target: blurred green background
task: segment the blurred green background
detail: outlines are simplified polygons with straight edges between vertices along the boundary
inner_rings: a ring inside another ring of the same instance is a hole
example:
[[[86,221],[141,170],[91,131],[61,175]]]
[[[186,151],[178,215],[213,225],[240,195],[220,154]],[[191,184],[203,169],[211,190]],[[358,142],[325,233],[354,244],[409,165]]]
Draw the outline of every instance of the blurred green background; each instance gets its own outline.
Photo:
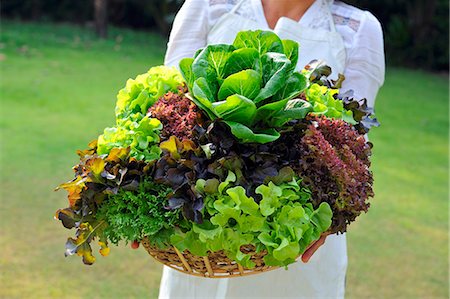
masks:
[[[67,205],[65,191],[53,192],[55,186],[72,178],[71,167],[77,163],[76,149],[82,149],[114,121],[115,94],[128,79],[146,71],[149,67],[162,63],[166,42],[164,35],[142,30],[146,27],[165,32],[155,21],[144,24],[124,24],[114,19],[108,29],[107,38],[99,39],[86,21],[93,17],[90,11],[81,21],[67,16],[74,24],[53,23],[62,20],[41,12],[32,23],[17,19],[26,18],[18,9],[4,12],[5,6],[13,9],[14,1],[3,1],[2,12],[11,18],[2,21],[0,43],[0,124],[1,142],[0,187],[1,197],[0,220],[1,227],[0,242],[0,298],[157,298],[161,267],[143,249],[131,250],[128,246],[112,247],[110,256],[103,258],[99,256],[95,266],[84,266],[78,257],[63,257],[65,239],[73,233],[63,228],[58,221],[52,219],[54,211]],[[391,65],[415,66],[428,71],[390,66],[387,70],[385,84],[378,95],[376,110],[383,127],[373,130],[370,137],[375,145],[373,160],[376,194],[369,213],[361,216],[348,233],[349,266],[347,276],[347,298],[449,298],[448,178],[449,93],[448,78],[448,44],[445,61],[436,54],[431,63],[418,54],[413,62],[392,61]],[[166,23],[170,23],[171,10],[167,9]],[[181,1],[169,1],[175,8]],[[41,3],[36,0],[22,3]],[[115,25],[131,27],[119,29]],[[427,53],[422,49],[416,53]]]

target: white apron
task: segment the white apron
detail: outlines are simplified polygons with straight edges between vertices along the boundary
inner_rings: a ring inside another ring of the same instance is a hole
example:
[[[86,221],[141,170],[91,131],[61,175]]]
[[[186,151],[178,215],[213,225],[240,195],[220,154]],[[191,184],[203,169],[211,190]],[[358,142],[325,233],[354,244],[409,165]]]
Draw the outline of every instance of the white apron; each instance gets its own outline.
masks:
[[[347,256],[346,239],[345,234],[328,236],[324,245],[317,250],[308,263],[303,263],[300,259],[286,270],[282,268],[260,274],[242,277],[214,279],[196,277],[182,273],[165,266],[163,272],[160,288],[159,299],[180,298],[203,298],[207,299],[240,298],[246,299],[253,298],[343,298],[345,289],[345,276],[347,265]],[[301,69],[314,58],[323,60],[332,67],[333,73],[331,77],[337,78],[337,73],[343,73],[346,59],[343,38],[336,32],[330,8],[323,17],[328,19],[331,31],[323,29],[312,29],[301,25],[297,22],[285,17],[279,19],[273,31],[283,39],[289,39],[297,41],[300,45],[300,51],[297,69]],[[231,44],[239,30],[255,30],[259,29],[270,30],[255,21],[238,15],[237,11],[244,2],[250,0],[241,0],[231,11],[220,18],[210,31],[207,40],[208,44],[226,43]]]

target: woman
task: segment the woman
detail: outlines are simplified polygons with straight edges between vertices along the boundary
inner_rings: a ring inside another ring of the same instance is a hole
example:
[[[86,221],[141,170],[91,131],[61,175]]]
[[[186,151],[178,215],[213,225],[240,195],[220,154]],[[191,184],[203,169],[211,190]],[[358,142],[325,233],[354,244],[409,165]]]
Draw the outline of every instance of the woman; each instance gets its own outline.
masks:
[[[176,17],[170,37],[164,64],[177,66],[179,61],[185,57],[192,57],[196,50],[208,44],[231,43],[238,31],[245,30],[272,30],[283,39],[291,39],[300,43],[300,55],[297,69],[302,69],[311,59],[321,59],[331,66],[333,71],[332,77],[337,78],[338,73],[343,73],[346,79],[343,84],[342,90],[352,89],[356,98],[367,98],[369,105],[373,107],[378,90],[384,81],[384,62],[383,39],[381,27],[376,18],[371,14],[338,1],[328,0],[187,0]],[[345,276],[347,265],[346,238],[345,234],[328,236],[324,245],[325,235],[302,256],[302,261],[289,266],[289,270],[279,269],[253,276],[225,279],[206,279],[187,275],[165,267],[160,288],[160,299],[173,298],[344,298]]]

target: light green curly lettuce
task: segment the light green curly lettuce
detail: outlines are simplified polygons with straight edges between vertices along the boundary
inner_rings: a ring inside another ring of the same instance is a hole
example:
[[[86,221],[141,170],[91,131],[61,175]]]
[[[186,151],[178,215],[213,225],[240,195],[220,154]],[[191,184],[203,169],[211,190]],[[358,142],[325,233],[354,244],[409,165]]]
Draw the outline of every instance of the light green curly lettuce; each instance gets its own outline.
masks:
[[[193,224],[192,229],[185,233],[179,232],[171,237],[172,244],[182,251],[187,249],[194,254],[204,256],[210,251],[224,250],[229,258],[234,260],[245,267],[251,268],[255,266],[250,254],[241,253],[241,246],[252,244],[259,251],[266,249],[265,264],[276,266],[286,266],[294,261],[306,248],[313,241],[318,239],[331,225],[332,211],[327,203],[321,204],[317,209],[313,208],[311,203],[307,203],[310,197],[310,191],[300,186],[301,181],[297,178],[276,185],[272,182],[256,187],[256,193],[262,198],[258,205],[253,197],[247,196],[245,189],[241,186],[233,186],[236,177],[231,171],[224,182],[220,182],[216,179],[198,180],[196,186],[197,191],[204,194],[205,205],[204,212],[204,222],[200,224]]]
[[[176,91],[179,86],[183,84],[184,80],[180,72],[175,67],[159,66],[149,68],[149,72],[139,75],[134,79],[129,79],[124,88],[120,90],[117,96],[116,109],[115,107],[116,118],[119,119],[127,118],[130,114],[139,113],[145,115],[150,107],[163,95],[169,91]]]
[[[173,67],[157,66],[150,69],[147,73],[139,75],[134,79],[129,79],[124,88],[120,90],[117,96],[116,109],[116,125],[105,129],[103,134],[98,137],[98,145],[97,150],[98,154],[108,154],[114,148],[123,148],[130,147],[130,156],[140,160],[151,161],[159,158],[161,151],[158,145],[160,141],[159,137],[159,133],[162,128],[161,122],[157,119],[146,116],[148,110],[161,96],[170,91],[176,91],[179,86],[183,84],[183,78],[177,69]]]
[[[125,148],[130,147],[130,157],[134,157],[138,160],[151,161],[159,158],[161,151],[158,145],[160,140],[159,136],[159,132],[162,128],[161,122],[155,118],[150,118],[146,116],[142,118],[138,114],[133,114],[126,119],[118,120],[118,125],[105,129],[103,134],[98,137],[97,152],[99,155],[107,154],[114,148]]]
[[[341,119],[347,122],[352,124],[356,124],[356,121],[354,120],[352,111],[348,110],[344,108],[342,100],[337,99],[333,96],[339,93],[339,89],[331,89],[325,86],[314,83],[309,86],[305,91],[305,95],[308,101],[313,107],[312,112],[319,115],[324,115],[330,118]]]

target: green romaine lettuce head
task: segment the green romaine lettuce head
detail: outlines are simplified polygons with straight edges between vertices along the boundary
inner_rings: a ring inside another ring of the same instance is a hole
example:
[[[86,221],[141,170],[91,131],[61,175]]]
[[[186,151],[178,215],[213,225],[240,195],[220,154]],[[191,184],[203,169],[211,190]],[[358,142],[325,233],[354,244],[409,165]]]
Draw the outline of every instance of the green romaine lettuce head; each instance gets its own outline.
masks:
[[[273,32],[257,30],[259,31],[244,31],[239,33],[232,45],[220,44],[208,46],[198,51],[194,58],[186,58],[180,62],[180,68],[191,92],[194,103],[204,111],[212,120],[221,119],[230,127],[234,135],[242,142],[249,142],[266,143],[276,140],[279,136],[278,130],[291,120],[304,118],[313,108],[308,102],[295,99],[307,86],[307,80],[305,76],[295,71],[298,58],[298,44],[290,40],[282,40]]]

